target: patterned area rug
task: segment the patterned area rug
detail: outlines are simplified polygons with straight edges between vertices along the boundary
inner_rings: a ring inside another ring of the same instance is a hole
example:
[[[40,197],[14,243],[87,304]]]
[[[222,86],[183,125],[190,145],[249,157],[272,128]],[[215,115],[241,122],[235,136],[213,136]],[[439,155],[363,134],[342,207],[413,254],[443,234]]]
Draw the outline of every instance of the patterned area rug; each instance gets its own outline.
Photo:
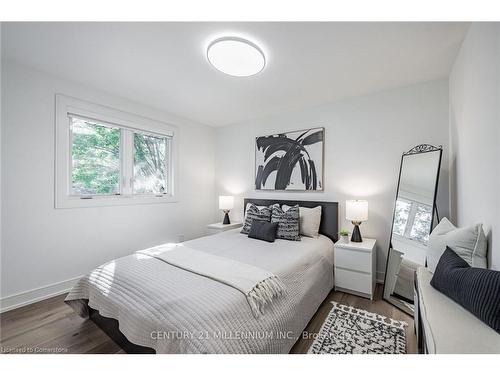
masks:
[[[406,354],[406,339],[405,330],[406,322],[394,320],[387,317],[352,307],[339,304],[332,302],[333,307],[308,352],[314,354]]]

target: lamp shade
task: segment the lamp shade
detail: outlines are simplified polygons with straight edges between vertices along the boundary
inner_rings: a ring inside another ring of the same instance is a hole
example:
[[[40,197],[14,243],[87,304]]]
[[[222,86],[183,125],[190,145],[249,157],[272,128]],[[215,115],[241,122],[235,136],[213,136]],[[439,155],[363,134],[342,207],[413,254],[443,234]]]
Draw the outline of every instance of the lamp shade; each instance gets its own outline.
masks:
[[[346,200],[346,219],[350,221],[359,222],[368,221],[368,202],[365,200]]]
[[[233,208],[234,204],[234,197],[232,196],[219,196],[219,209],[224,210],[229,210]]]

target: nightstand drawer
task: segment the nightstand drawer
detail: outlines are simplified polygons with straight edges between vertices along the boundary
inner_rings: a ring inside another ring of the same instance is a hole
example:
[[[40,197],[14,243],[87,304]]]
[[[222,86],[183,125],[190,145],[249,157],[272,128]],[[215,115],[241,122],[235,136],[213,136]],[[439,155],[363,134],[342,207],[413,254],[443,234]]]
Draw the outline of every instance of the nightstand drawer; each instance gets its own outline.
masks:
[[[373,284],[372,275],[368,274],[351,271],[339,268],[335,268],[335,286],[340,288],[347,289],[360,292],[371,296],[373,289]]]
[[[349,249],[344,249],[340,247],[335,247],[334,252],[334,266],[368,273],[372,272],[372,252],[366,252]]]

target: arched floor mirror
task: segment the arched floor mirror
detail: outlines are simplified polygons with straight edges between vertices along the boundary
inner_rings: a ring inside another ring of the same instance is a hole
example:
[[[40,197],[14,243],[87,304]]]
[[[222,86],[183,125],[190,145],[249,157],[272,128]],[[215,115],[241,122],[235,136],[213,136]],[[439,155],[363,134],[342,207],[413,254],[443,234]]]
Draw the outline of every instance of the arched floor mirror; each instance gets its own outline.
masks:
[[[442,146],[437,147],[426,144],[420,144],[402,155],[391,229],[391,234],[387,259],[383,298],[395,306],[412,315],[414,311],[414,277],[416,269],[420,266],[425,266],[429,235],[439,218],[436,203],[436,199],[442,154]]]

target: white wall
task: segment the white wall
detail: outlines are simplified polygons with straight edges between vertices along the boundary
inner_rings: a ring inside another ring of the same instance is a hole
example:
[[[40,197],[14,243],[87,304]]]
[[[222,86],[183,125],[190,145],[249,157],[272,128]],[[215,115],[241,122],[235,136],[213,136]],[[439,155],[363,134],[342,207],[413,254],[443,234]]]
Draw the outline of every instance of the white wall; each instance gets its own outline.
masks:
[[[2,256],[1,258],[2,248],[2,198],[1,200],[2,192],[2,176],[3,178],[2,169],[3,164],[2,159],[2,134],[3,130],[2,121],[2,90],[1,91],[2,83],[2,34],[1,36],[2,28],[2,24],[0,21],[0,269],[1,271]],[[0,287],[1,290],[1,284]]]
[[[491,23],[474,23],[470,28],[455,62],[450,77],[450,134],[451,144],[450,163],[451,177],[450,182],[452,218],[461,226],[482,222],[488,235],[489,243],[489,264],[495,269],[500,269],[500,98],[500,25]]]
[[[295,112],[277,115],[232,126],[217,129],[216,166],[216,189],[219,194],[233,194],[239,197],[231,214],[234,220],[242,216],[242,197],[321,200],[338,201],[340,206],[341,227],[352,229],[350,223],[345,221],[345,199],[364,198],[369,201],[369,221],[361,225],[362,235],[378,239],[378,278],[381,279],[385,266],[401,153],[420,143],[442,144],[444,148],[438,205],[441,215],[448,215],[449,200],[448,193],[448,80],[441,80],[378,93]],[[324,192],[268,192],[254,190],[254,144],[256,136],[309,128],[325,126],[325,151]]]
[[[364,236],[378,238],[378,278],[382,280],[384,271],[401,153],[420,143],[442,144],[445,149],[438,202],[441,216],[448,215],[448,82],[444,80],[420,84],[342,101],[217,129],[194,123],[136,103],[50,76],[10,62],[2,62],[2,74],[1,201],[2,205],[1,272],[1,295],[3,305],[21,303],[49,292],[56,293],[70,285],[74,279],[107,260],[128,254],[138,249],[168,241],[176,241],[181,233],[188,239],[204,233],[206,224],[222,216],[215,208],[217,194],[232,194],[240,197],[232,214],[233,220],[242,215],[242,197],[280,198],[339,201],[340,206],[341,227],[351,228],[351,224],[343,220],[345,199],[364,198],[370,202],[370,220],[361,227]],[[177,125],[181,131],[180,150],[180,203],[167,204],[54,210],[54,93],[62,93]],[[326,127],[324,191],[315,193],[255,191],[253,187],[254,173],[254,140],[256,136],[318,126]]]
[[[65,81],[4,61],[2,68],[2,190],[2,227],[1,294],[5,308],[7,304],[20,303],[44,293],[54,293],[72,282],[59,284],[15,297],[17,294],[80,276],[108,260],[129,254],[136,250],[169,241],[177,241],[181,233],[187,239],[204,234],[206,224],[215,221],[214,179],[215,133],[212,128],[181,119],[160,111]],[[180,132],[179,179],[180,199],[179,203],[69,209],[54,209],[54,117],[56,93],[61,93],[176,125]]]

